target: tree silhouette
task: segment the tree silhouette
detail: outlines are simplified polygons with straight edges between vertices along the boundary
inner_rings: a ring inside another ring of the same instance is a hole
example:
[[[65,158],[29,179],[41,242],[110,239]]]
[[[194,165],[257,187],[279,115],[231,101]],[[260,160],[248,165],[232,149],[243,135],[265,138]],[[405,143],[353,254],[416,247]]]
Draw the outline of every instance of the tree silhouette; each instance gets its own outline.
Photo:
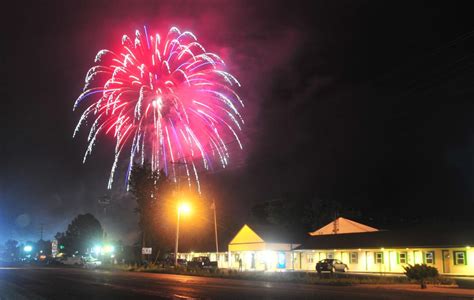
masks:
[[[90,213],[78,215],[68,226],[66,232],[56,234],[56,239],[58,240],[58,244],[64,248],[59,250],[69,255],[76,254],[76,253],[81,255],[85,254],[96,245],[102,242],[104,233],[103,229],[99,221]]]
[[[167,204],[170,198],[171,185],[166,175],[162,170],[158,172],[152,171],[150,163],[146,163],[142,165],[136,164],[132,167],[130,179],[130,191],[137,202],[136,212],[139,214],[139,226],[141,233],[141,241],[142,247],[154,247],[154,252],[158,249],[165,249],[170,247],[170,234],[168,228],[169,223],[166,218],[167,208]]]
[[[18,241],[9,239],[11,240],[6,241],[3,255],[4,260],[9,261],[16,261],[19,257],[20,252],[19,243]]]

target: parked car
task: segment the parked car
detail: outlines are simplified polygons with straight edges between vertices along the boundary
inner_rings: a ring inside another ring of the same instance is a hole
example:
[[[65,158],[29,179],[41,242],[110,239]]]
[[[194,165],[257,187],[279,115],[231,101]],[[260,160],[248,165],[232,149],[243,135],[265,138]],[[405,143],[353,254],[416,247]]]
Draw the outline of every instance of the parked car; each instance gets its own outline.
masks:
[[[65,265],[83,266],[84,265],[84,261],[82,257],[76,256],[71,257],[63,258],[63,259],[59,261]]]
[[[178,266],[186,267],[187,265],[187,260],[185,259],[178,259],[177,262]]]
[[[59,259],[52,257],[47,257],[47,259],[45,261],[46,264],[49,265],[58,266],[63,264],[60,259]]]
[[[91,258],[88,258],[84,259],[84,267],[89,268],[95,268],[102,265],[102,262],[99,260],[95,258],[89,257]]]
[[[190,270],[206,270],[213,271],[217,269],[219,264],[215,261],[210,261],[209,257],[204,256],[200,256],[198,257],[194,257],[191,261],[187,262],[187,268]]]
[[[333,273],[337,271],[344,272],[348,271],[349,269],[347,265],[340,261],[336,259],[323,259],[316,264],[316,270],[318,273],[325,272],[329,272]]]

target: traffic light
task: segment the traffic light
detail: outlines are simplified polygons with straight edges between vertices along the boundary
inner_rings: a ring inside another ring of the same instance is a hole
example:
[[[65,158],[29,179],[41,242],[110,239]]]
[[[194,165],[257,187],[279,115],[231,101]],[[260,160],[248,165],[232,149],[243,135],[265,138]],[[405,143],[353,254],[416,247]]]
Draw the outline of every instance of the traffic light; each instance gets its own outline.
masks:
[[[60,244],[62,245],[59,245],[59,247],[61,250],[64,249],[64,245]]]

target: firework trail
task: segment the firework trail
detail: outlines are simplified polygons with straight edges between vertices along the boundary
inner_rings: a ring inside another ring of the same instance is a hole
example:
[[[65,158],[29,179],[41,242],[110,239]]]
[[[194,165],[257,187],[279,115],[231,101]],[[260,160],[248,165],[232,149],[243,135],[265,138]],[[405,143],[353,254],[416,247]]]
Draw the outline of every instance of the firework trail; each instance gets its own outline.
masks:
[[[133,163],[150,162],[153,170],[163,170],[175,180],[177,175],[175,164],[184,165],[189,186],[195,184],[200,192],[198,173],[199,168],[210,169],[216,161],[224,168],[228,165],[230,156],[227,144],[235,140],[242,149],[239,133],[244,122],[238,110],[244,104],[234,89],[241,86],[236,78],[225,71],[224,61],[216,54],[207,52],[192,32],[181,32],[173,26],[163,40],[159,35],[149,35],[145,26],[143,32],[137,30],[133,40],[125,34],[122,39],[122,47],[120,53],[104,50],[99,51],[95,59],[96,64],[86,74],[84,90],[74,104],[74,110],[80,105],[86,105],[73,134],[73,138],[82,126],[89,124],[88,144],[83,161],[90,155],[99,135],[113,135],[116,142],[114,159],[107,188],[112,186],[117,165],[125,151],[128,162],[127,183]]]

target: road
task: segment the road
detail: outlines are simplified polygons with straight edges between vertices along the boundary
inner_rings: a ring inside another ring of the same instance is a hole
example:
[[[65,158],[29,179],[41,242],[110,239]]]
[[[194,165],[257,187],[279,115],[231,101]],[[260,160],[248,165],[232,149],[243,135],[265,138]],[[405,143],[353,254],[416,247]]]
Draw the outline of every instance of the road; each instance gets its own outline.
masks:
[[[127,299],[235,299],[243,300],[256,299],[413,299],[421,300],[426,299],[473,299],[474,295],[469,297],[460,295],[456,296],[448,296],[438,293],[423,292],[358,286],[331,286],[285,283],[240,280],[179,275],[124,272],[115,272],[69,268],[0,268],[0,300],[25,299],[41,300],[46,299],[84,299],[88,300]]]

